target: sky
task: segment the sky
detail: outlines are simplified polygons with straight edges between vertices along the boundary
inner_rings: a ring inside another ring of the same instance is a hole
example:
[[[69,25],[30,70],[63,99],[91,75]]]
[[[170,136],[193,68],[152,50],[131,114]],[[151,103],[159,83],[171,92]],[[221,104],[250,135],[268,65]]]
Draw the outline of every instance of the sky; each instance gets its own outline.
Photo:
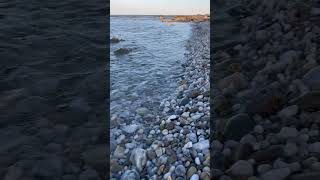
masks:
[[[210,14],[210,0],[110,0],[110,6],[111,15],[183,15],[204,14]]]

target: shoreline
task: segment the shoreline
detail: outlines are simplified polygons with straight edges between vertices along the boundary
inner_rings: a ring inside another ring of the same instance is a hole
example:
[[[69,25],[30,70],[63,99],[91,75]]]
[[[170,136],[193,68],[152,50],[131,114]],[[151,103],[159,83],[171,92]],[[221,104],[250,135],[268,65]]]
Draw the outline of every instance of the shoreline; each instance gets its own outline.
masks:
[[[163,101],[162,105],[163,111],[161,115],[156,117],[156,121],[150,128],[140,128],[134,125],[128,126],[128,131],[131,137],[142,138],[145,133],[146,144],[133,144],[129,142],[122,148],[118,145],[122,144],[126,136],[119,134],[118,140],[118,144],[111,158],[111,173],[121,171],[121,174],[114,174],[114,178],[118,177],[124,180],[130,178],[136,179],[145,178],[151,179],[164,178],[166,179],[171,178],[175,179],[184,178],[196,178],[201,176],[210,180],[209,170],[209,124],[205,124],[209,121],[209,68],[209,38],[209,23],[201,23],[197,24],[192,24],[192,34],[187,44],[187,54],[185,58],[183,78],[178,81],[178,86],[177,93]],[[126,156],[128,167],[122,167],[119,163],[119,159]],[[195,43],[203,40],[207,47],[203,47],[203,43]],[[194,54],[200,49],[204,52],[199,54]],[[203,53],[208,52],[202,58]],[[192,148],[193,143],[196,146]],[[207,129],[205,131],[200,129]]]
[[[319,8],[313,8],[315,4],[308,2],[301,4],[294,2],[278,1],[272,0],[253,3],[243,1],[229,5],[219,4],[214,21],[215,27],[213,35],[216,40],[213,48],[215,60],[212,68],[215,74],[213,78],[214,89],[213,100],[213,108],[216,118],[214,124],[214,139],[211,143],[212,147],[211,156],[214,160],[211,165],[211,175],[217,179],[231,179],[240,180],[245,179],[256,180],[293,179],[297,180],[308,179],[320,179],[320,164],[318,160],[320,153],[319,130],[320,109],[319,100],[319,77],[320,73],[319,60],[317,60],[318,27],[311,22],[315,19],[319,19],[315,11]]]
[[[161,21],[165,23],[176,22],[205,22],[210,20],[210,15],[182,15],[168,16],[164,16],[162,15],[159,17]],[[169,20],[168,17],[171,17]]]

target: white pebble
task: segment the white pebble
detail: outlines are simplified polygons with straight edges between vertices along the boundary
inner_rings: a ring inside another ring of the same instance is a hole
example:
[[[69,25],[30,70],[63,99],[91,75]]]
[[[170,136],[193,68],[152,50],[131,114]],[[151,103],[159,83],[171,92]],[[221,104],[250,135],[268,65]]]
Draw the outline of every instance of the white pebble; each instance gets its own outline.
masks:
[[[195,158],[195,162],[197,165],[201,165],[201,163],[199,157],[197,157]]]

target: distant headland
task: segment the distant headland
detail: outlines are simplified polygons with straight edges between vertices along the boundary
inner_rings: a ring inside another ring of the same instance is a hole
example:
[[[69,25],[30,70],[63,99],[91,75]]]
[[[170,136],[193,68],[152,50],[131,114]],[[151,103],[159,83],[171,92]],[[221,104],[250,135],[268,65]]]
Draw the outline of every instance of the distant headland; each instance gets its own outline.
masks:
[[[165,16],[161,15],[160,18],[161,21],[164,22],[198,22],[209,21],[210,19],[210,15],[208,14],[204,15],[185,15],[169,16]]]

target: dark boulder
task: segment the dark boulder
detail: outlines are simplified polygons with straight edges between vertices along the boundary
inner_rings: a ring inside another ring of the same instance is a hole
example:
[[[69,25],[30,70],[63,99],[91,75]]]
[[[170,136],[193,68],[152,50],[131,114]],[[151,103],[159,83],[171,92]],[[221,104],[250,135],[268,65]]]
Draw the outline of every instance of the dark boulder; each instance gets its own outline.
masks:
[[[114,37],[113,36],[110,40],[110,43],[118,43],[122,41],[124,41],[124,40]]]
[[[320,110],[320,91],[313,91],[305,93],[291,102],[294,104],[296,104],[298,105],[300,109],[307,111],[315,111]]]
[[[226,122],[223,134],[223,137],[230,140],[239,140],[245,135],[252,131],[253,127],[254,129],[255,124],[254,120],[250,118],[251,117],[247,114],[242,113],[234,116],[227,120],[227,122]]]
[[[123,48],[121,48],[115,51],[114,52],[115,55],[117,56],[126,55],[124,54],[129,54],[131,51],[131,49]]]
[[[273,92],[269,92],[264,94],[259,93],[251,96],[251,101],[248,103],[247,108],[248,112],[251,114],[259,114],[263,116],[266,116],[271,115],[279,111],[282,107],[285,100],[285,98],[279,93]]]
[[[304,83],[312,90],[320,90],[320,66],[318,66],[312,69],[304,75],[303,80]]]

